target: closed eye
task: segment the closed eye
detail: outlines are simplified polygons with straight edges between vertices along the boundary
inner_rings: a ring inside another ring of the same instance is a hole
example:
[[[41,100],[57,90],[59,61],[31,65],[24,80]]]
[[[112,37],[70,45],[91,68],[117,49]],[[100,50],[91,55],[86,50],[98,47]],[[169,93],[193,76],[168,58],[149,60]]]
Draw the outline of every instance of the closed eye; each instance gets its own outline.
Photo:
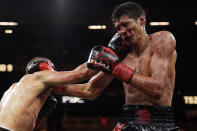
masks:
[[[120,31],[120,29],[121,28],[117,27],[115,28],[116,32]]]

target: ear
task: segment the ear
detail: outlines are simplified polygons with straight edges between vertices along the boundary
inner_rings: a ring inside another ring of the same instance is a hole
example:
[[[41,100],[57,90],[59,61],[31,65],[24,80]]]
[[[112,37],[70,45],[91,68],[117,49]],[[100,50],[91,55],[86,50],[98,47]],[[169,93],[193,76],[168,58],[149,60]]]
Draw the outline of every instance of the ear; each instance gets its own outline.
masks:
[[[146,19],[144,15],[141,15],[138,19],[138,20],[141,25],[145,25],[146,21]]]

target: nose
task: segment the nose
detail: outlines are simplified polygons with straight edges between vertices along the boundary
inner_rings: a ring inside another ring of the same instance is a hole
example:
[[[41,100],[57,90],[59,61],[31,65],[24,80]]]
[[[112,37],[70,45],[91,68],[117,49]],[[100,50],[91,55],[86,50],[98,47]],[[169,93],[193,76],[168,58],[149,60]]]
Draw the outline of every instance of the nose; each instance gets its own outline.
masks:
[[[126,30],[123,26],[122,28],[120,28],[119,34],[122,39],[124,40],[126,35]]]
[[[121,26],[120,31],[122,34],[126,33],[126,30],[123,26],[122,28]]]
[[[120,35],[122,39],[124,39],[126,34],[126,29],[123,27],[121,27],[119,32],[119,36]]]

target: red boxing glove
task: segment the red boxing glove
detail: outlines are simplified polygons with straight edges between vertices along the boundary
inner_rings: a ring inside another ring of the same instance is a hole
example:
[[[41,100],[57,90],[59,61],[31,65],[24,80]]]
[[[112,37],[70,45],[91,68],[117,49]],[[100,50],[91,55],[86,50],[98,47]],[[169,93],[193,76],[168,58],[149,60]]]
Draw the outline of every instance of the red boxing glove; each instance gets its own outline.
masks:
[[[54,65],[53,64],[49,59],[42,57],[36,57],[29,61],[28,64],[26,67],[26,73],[29,74],[33,74],[35,72],[45,70],[50,70],[54,71],[55,69]]]
[[[41,71],[45,70],[49,70],[54,71],[54,69],[47,63],[42,62],[42,63],[39,64],[39,70]]]

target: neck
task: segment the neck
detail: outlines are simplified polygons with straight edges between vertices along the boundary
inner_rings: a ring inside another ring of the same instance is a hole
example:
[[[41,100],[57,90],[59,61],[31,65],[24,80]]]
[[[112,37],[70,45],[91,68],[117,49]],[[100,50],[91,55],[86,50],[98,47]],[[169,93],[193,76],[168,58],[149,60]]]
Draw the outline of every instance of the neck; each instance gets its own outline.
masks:
[[[150,42],[150,38],[147,33],[146,34],[145,27],[141,33],[140,37],[138,37],[138,39],[136,43],[136,45],[135,43],[132,47],[132,52],[139,56],[139,55],[143,53],[148,46]]]

